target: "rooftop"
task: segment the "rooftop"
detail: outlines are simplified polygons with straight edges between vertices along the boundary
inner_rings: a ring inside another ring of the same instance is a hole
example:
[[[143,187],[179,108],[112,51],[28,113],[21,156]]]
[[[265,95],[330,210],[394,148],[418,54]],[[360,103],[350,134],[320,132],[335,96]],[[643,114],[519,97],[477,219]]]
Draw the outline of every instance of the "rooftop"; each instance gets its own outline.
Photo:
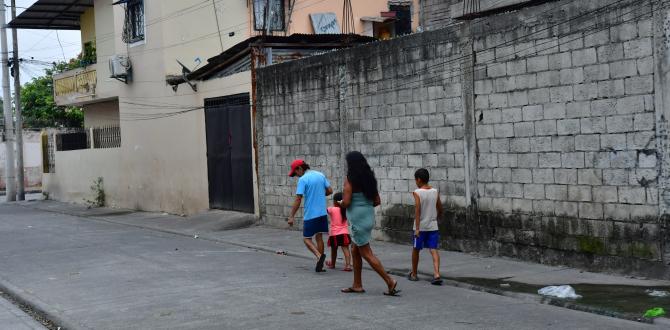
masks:
[[[80,30],[80,15],[87,9],[93,6],[93,0],[37,0],[34,4],[24,11],[8,24],[9,28],[28,29],[65,30]]]

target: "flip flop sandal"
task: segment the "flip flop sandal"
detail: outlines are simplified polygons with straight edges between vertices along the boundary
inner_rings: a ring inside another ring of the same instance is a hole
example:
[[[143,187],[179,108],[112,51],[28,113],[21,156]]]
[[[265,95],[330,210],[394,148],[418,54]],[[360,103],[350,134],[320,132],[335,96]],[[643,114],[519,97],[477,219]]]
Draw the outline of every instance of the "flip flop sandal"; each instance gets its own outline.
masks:
[[[354,288],[348,287],[350,288],[342,289],[341,292],[344,293],[351,293],[362,294],[366,292],[364,289],[358,290],[352,289]]]
[[[387,292],[382,293],[386,296],[399,296],[399,293],[402,291],[396,288],[398,284],[397,280],[393,287]]]
[[[408,273],[407,278],[410,281],[419,281],[418,277],[416,276],[412,276],[412,272]]]
[[[352,270],[352,268],[348,267],[346,267],[342,269],[342,271],[349,272],[353,271]]]
[[[333,269],[335,268],[335,265],[329,260],[330,261],[326,261],[325,264],[328,268]]]
[[[322,272],[324,271],[323,268],[326,257],[325,253],[324,255],[323,253],[322,255],[319,259],[316,265],[315,270],[317,272]]]
[[[432,285],[442,285],[443,281],[440,277],[436,277],[438,278],[434,278],[431,282]]]

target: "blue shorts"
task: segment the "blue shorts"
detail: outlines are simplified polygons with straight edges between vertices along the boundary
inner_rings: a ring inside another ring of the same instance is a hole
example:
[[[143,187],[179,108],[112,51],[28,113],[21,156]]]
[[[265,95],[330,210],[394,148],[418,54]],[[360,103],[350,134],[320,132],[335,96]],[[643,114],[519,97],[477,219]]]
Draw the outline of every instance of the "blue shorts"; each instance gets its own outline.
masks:
[[[318,233],[329,233],[329,228],[327,216],[322,216],[308,220],[305,220],[303,224],[303,237],[308,238],[312,237]]]
[[[420,250],[424,248],[433,249],[437,249],[438,247],[440,238],[439,231],[420,231],[419,236],[417,237],[413,235],[413,249]]]

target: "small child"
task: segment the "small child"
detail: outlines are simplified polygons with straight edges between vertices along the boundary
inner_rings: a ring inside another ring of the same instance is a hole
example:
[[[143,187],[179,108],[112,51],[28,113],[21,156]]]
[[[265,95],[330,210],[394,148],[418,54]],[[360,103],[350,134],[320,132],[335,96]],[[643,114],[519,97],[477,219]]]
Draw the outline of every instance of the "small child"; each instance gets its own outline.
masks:
[[[421,168],[415,172],[415,182],[418,188],[412,193],[415,201],[415,216],[413,230],[412,270],[408,275],[409,281],[418,281],[417,272],[419,258],[419,254],[422,248],[428,248],[431,254],[433,260],[434,274],[431,284],[436,285],[441,285],[442,281],[440,274],[440,258],[437,250],[440,238],[437,219],[441,218],[443,211],[439,193],[436,189],[429,185],[429,174],[428,170]]]
[[[326,262],[326,266],[334,270],[337,257],[337,248],[341,246],[345,259],[345,266],[342,271],[352,271],[351,266],[351,256],[349,248],[350,240],[346,215],[346,210],[341,207],[340,203],[342,200],[342,193],[339,192],[333,195],[333,206],[326,209],[330,219],[330,223],[328,245],[331,249],[331,260]]]

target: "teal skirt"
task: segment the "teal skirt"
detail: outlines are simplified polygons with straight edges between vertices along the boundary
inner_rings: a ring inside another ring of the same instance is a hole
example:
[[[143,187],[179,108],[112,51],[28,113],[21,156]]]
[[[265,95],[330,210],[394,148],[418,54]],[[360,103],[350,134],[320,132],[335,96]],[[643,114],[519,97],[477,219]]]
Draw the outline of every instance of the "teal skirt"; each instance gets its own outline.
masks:
[[[375,224],[374,213],[374,207],[372,201],[368,200],[362,193],[353,193],[351,205],[346,210],[349,233],[354,244],[358,246],[363,246],[368,244]]]

